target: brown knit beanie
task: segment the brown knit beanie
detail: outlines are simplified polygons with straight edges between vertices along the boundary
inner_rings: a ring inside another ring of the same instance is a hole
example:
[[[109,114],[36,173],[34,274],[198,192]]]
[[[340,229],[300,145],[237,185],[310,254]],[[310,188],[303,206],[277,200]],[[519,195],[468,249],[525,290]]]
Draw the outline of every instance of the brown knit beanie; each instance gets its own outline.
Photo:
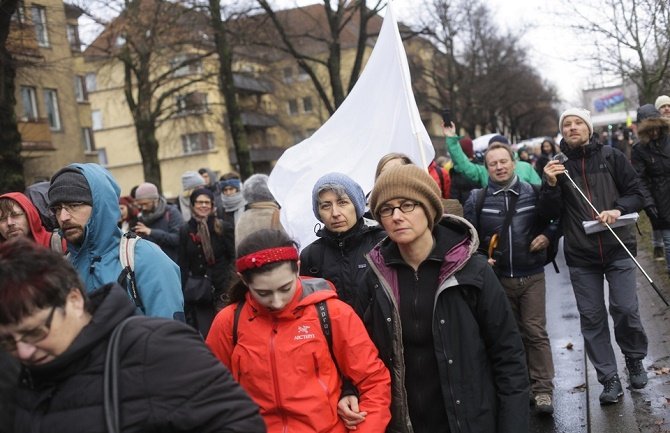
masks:
[[[375,219],[381,224],[379,213],[382,206],[389,200],[403,198],[413,200],[421,204],[427,216],[429,228],[432,232],[433,225],[441,220],[444,210],[439,187],[427,171],[413,164],[395,166],[385,170],[376,181],[370,196],[369,204]]]

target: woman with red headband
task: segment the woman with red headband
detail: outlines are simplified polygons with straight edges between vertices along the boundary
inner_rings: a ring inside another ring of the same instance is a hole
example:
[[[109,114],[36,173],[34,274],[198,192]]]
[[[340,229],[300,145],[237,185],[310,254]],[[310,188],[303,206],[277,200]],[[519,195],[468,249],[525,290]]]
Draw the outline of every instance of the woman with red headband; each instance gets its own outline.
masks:
[[[366,419],[355,427],[360,432],[383,432],[390,420],[390,376],[359,317],[347,304],[338,300],[333,285],[326,280],[298,276],[298,251],[294,242],[283,232],[275,230],[261,230],[245,238],[238,247],[236,267],[240,280],[230,291],[231,304],[221,311],[214,320],[207,341],[214,354],[229,368],[236,379],[260,407],[269,433],[289,431],[294,433],[321,432],[341,433],[348,431],[337,412],[343,376],[351,381],[359,393],[359,409]]]

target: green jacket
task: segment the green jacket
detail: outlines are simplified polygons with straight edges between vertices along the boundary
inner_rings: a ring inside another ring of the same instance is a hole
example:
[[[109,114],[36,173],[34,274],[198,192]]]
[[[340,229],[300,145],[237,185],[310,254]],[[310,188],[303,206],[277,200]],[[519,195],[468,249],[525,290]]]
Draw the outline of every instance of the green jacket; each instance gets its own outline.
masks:
[[[459,144],[460,136],[455,136],[446,138],[447,150],[451,157],[455,171],[461,173],[466,177],[473,181],[478,183],[482,187],[486,187],[489,179],[488,172],[485,166],[473,163],[469,159],[465,154]],[[532,166],[532,165],[524,161],[517,161],[515,167],[515,172],[521,180],[532,184],[541,185],[542,180]]]

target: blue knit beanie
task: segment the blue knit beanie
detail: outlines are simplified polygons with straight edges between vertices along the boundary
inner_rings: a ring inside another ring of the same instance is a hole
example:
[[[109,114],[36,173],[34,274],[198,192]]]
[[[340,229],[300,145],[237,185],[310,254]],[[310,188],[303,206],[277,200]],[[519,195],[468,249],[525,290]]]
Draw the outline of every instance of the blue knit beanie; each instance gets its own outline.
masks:
[[[322,222],[319,212],[318,194],[322,187],[326,185],[340,186],[344,190],[354,206],[356,213],[356,218],[359,219],[364,215],[366,202],[365,195],[360,185],[348,176],[344,174],[333,172],[325,175],[318,179],[313,188],[312,193],[313,211],[316,218]]]

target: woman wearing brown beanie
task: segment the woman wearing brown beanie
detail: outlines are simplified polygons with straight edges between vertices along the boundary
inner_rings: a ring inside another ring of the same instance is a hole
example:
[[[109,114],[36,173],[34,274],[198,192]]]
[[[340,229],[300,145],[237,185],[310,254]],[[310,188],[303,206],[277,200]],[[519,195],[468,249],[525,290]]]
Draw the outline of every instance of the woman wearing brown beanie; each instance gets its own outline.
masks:
[[[392,421],[387,431],[424,433],[469,432],[519,432],[528,430],[529,403],[529,384],[522,341],[504,291],[484,257],[477,254],[478,240],[475,229],[464,218],[444,214],[438,187],[426,171],[415,165],[401,165],[383,172],[377,180],[370,198],[370,207],[374,217],[388,233],[388,237],[366,256],[370,265],[367,281],[371,302],[365,314],[366,324],[383,360],[392,373]]]

